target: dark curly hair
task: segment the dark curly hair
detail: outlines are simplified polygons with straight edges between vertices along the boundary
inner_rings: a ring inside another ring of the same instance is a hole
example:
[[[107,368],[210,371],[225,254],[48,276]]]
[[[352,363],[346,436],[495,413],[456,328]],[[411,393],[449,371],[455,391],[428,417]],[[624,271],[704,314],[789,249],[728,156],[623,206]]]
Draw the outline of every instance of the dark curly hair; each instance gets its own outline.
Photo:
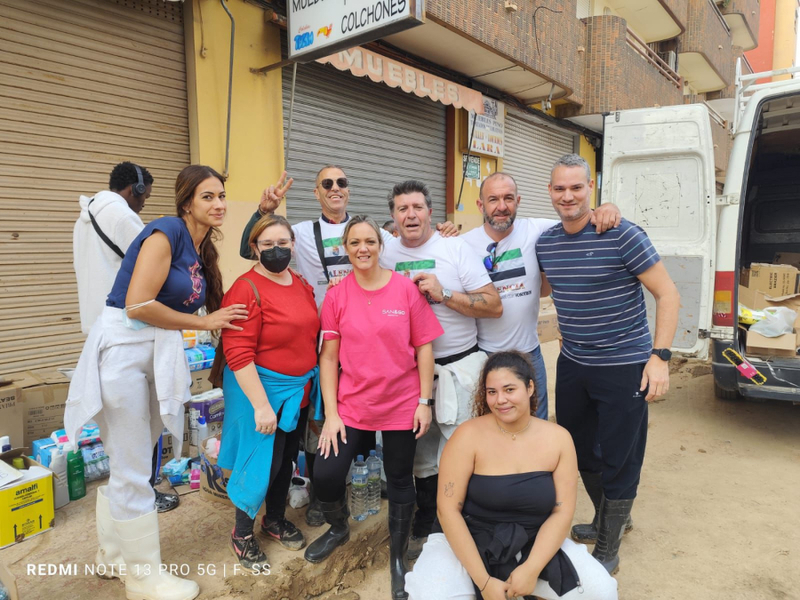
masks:
[[[109,184],[110,191],[120,191],[132,184],[138,183],[138,177],[134,163],[126,161],[120,163],[115,166],[110,175]],[[153,177],[146,168],[139,166],[142,173],[142,178],[145,185],[152,185],[154,181]]]
[[[530,414],[535,416],[538,405],[538,391],[535,385],[535,370],[528,355],[519,351],[514,350],[494,353],[490,355],[483,367],[478,384],[475,389],[473,407],[473,416],[477,417],[491,413],[486,398],[486,383],[488,374],[496,370],[505,368],[511,371],[527,387],[529,383],[533,383],[534,391],[530,398]]]
[[[220,308],[223,295],[222,277],[219,266],[219,254],[215,242],[222,240],[222,233],[215,227],[211,227],[200,244],[200,256],[207,285],[206,294],[206,308],[209,314]],[[185,209],[191,204],[196,188],[207,179],[213,177],[219,180],[224,186],[225,178],[211,167],[202,165],[191,165],[184,168],[177,177],[175,187],[176,201],[176,215],[182,218],[185,216]]]

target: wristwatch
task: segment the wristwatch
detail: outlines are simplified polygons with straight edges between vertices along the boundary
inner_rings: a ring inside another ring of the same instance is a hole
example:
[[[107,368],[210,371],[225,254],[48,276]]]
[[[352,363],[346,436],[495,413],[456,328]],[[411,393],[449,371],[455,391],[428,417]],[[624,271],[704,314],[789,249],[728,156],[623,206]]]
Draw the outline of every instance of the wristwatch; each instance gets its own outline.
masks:
[[[450,289],[444,288],[442,291],[443,298],[442,302],[445,303],[452,298],[453,294],[453,293]]]
[[[430,407],[433,403],[433,399],[429,398],[424,398],[420,397],[419,400],[419,404],[422,405],[428,406]]]
[[[672,356],[672,352],[668,349],[653,349],[651,354],[657,356],[662,360],[666,362],[670,360]]]

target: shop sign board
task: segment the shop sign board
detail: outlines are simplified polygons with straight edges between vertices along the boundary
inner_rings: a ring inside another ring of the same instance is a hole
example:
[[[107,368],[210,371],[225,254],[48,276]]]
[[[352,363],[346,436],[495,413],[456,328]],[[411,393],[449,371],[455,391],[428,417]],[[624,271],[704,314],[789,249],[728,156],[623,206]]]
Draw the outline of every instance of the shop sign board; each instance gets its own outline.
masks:
[[[287,0],[289,51],[289,59],[299,62],[308,62],[341,50],[376,40],[424,23],[424,0]]]
[[[470,112],[467,133],[468,137],[473,127],[473,121],[477,118],[472,138],[471,152],[503,158],[504,140],[504,129],[505,105],[501,102],[491,98],[483,97],[483,114]]]
[[[341,71],[348,71],[357,77],[367,77],[374,82],[383,83],[392,88],[399,88],[408,93],[412,93],[420,97],[426,97],[436,102],[481,113],[484,109],[483,95],[477,91],[436,76],[411,66],[359,47],[355,47],[318,59],[319,64],[329,64]]]

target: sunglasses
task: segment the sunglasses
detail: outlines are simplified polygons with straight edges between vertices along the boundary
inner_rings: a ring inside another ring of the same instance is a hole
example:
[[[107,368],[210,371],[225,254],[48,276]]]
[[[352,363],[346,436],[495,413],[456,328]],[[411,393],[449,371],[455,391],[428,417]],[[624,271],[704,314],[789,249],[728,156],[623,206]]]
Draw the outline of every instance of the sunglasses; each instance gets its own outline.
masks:
[[[497,250],[498,242],[492,242],[487,246],[486,250],[490,255],[483,258],[483,263],[486,269],[491,272],[495,269],[497,262]]]
[[[331,190],[334,184],[334,180],[329,178],[321,180],[319,185],[327,191]],[[348,179],[344,177],[335,179],[336,185],[341,189],[347,188],[349,184]]]

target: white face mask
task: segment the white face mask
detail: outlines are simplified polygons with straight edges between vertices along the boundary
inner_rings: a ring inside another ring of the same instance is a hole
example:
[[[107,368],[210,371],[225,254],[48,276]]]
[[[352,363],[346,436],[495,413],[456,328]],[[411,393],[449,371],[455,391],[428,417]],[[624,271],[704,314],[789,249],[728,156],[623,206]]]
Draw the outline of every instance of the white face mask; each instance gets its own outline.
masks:
[[[137,319],[133,319],[128,316],[127,311],[137,309],[156,301],[153,299],[148,301],[125,307],[123,310],[123,317],[125,326],[135,331],[151,326],[151,325],[143,321]]]

